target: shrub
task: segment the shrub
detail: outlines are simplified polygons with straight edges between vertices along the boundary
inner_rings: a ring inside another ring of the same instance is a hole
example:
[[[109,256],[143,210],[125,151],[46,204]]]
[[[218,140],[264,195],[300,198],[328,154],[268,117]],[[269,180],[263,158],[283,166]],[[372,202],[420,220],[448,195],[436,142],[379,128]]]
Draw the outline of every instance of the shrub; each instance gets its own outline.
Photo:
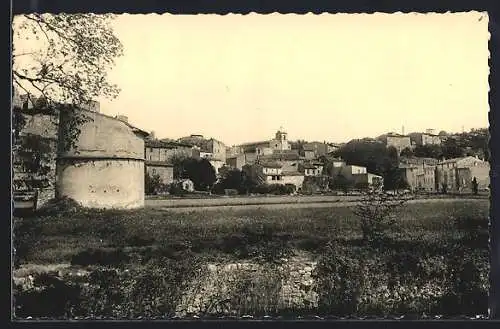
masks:
[[[336,243],[328,243],[326,249],[312,275],[316,281],[319,298],[319,312],[322,314],[334,314],[340,316],[352,315],[356,313],[365,285],[365,267],[363,263],[363,257],[349,257],[343,247]]]
[[[121,265],[131,259],[122,249],[87,249],[76,254],[72,256],[71,263],[73,265],[79,265],[83,266],[94,265]]]
[[[19,286],[15,296],[15,318],[22,318],[31,317],[36,318],[67,318],[72,316],[78,312],[78,306],[81,301],[81,287],[77,284],[72,283],[65,280],[52,273],[34,274],[33,287],[23,291]]]
[[[211,192],[215,194],[222,195],[225,193],[224,185],[221,183],[216,183],[212,188]]]
[[[156,174],[150,175],[147,172],[145,175],[145,186],[144,184],[146,196],[147,195],[152,195],[158,193],[158,191],[162,189],[163,185],[161,180],[160,175]]]
[[[16,316],[23,318],[30,316],[34,318],[46,317],[53,318],[71,318],[75,317],[110,318],[115,319],[145,317],[172,317],[188,284],[198,275],[199,264],[195,258],[179,260],[159,259],[144,266],[139,266],[123,271],[112,269],[98,269],[81,278],[68,275],[61,278],[54,274],[35,275],[34,288],[23,290],[19,287],[16,291]]]
[[[355,207],[353,211],[360,219],[360,226],[363,236],[363,241],[372,245],[377,245],[381,243],[386,236],[386,231],[393,227],[396,222],[394,217],[395,211],[404,204],[406,200],[398,197],[385,194],[374,193],[370,193],[359,205]]]
[[[35,249],[40,243],[40,239],[42,231],[42,227],[40,221],[40,219],[36,218],[14,218],[13,236],[14,258],[14,266],[17,267],[20,265],[22,259],[26,259],[30,252]]]
[[[297,189],[295,184],[287,183],[286,185],[285,183],[285,188],[286,194],[291,194],[295,192],[296,192]]]
[[[170,185],[169,190],[169,194],[176,196],[182,196],[186,195],[187,192],[185,191],[179,183],[174,183]]]
[[[226,189],[224,190],[225,194],[225,195],[232,196],[238,195],[239,194],[238,190],[234,189]]]
[[[466,214],[455,218],[455,224],[456,228],[461,231],[465,234],[464,239],[468,244],[472,244],[479,247],[487,247],[488,237],[489,221],[487,217],[484,217],[478,214]]]
[[[73,214],[84,210],[82,206],[79,203],[72,199],[67,197],[61,198],[55,198],[50,200],[37,210],[37,215],[42,216],[46,216],[59,215],[63,213],[66,214]]]
[[[448,262],[448,269],[446,277],[447,278],[444,295],[439,299],[438,310],[441,314],[450,315],[473,315],[486,314],[488,310],[488,259],[477,259],[477,257],[466,256],[458,254],[451,257]]]

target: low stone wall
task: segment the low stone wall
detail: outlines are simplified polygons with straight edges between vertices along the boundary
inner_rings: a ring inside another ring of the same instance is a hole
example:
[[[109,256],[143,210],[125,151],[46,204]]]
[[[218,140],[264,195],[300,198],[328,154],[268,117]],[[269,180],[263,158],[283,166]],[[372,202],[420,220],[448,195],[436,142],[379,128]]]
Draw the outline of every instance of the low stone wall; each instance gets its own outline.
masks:
[[[304,256],[296,256],[289,259],[285,259],[279,264],[264,264],[245,262],[240,263],[208,264],[202,276],[196,280],[186,292],[177,308],[177,316],[182,317],[200,315],[223,315],[239,316],[260,310],[263,314],[268,314],[285,309],[303,309],[314,308],[318,306],[318,295],[311,275],[317,263]]]

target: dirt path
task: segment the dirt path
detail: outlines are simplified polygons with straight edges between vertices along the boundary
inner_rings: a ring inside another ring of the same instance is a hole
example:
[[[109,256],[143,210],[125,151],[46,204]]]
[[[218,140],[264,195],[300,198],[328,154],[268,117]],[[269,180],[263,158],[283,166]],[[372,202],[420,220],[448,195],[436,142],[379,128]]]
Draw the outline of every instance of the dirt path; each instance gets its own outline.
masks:
[[[202,205],[178,206],[163,206],[158,203],[154,207],[162,210],[176,212],[210,211],[221,210],[221,209],[228,210],[238,210],[261,209],[283,209],[306,208],[329,208],[353,206],[359,204],[358,200],[343,201],[336,200],[332,201],[311,202],[289,203],[276,203],[246,204],[224,205],[217,204],[206,206]],[[470,198],[451,198],[449,199],[437,198],[435,199],[425,199],[409,200],[407,204],[432,203],[447,203],[454,202],[477,201],[484,199]]]

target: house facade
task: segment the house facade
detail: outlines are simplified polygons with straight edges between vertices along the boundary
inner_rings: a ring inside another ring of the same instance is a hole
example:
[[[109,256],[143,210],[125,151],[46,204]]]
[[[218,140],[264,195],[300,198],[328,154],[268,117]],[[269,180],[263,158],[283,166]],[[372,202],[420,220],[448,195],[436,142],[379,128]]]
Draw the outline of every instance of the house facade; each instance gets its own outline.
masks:
[[[145,163],[147,174],[151,177],[157,175],[160,177],[161,183],[166,185],[174,182],[173,165],[166,162],[160,161],[156,161],[146,160]]]
[[[442,142],[442,137],[438,135],[434,134],[430,131],[423,133],[417,133],[412,135],[411,138],[412,145],[416,146],[416,145],[420,146],[427,145],[440,145]]]
[[[299,167],[299,172],[303,173],[305,177],[317,177],[322,176],[323,172],[323,164],[319,162],[307,162],[309,163],[300,164]]]
[[[393,133],[389,133],[385,138],[385,142],[387,147],[393,147],[397,149],[398,153],[401,153],[402,150],[406,148],[411,148],[412,145],[411,142],[410,136]]]
[[[196,152],[197,151],[193,152],[192,146],[188,144],[175,142],[163,142],[165,141],[147,139],[145,142],[145,159],[149,161],[164,162],[171,163],[174,158],[178,156],[181,157],[193,157]]]
[[[436,173],[435,177],[436,183],[436,189],[442,191],[445,187],[447,191],[456,192],[467,191],[472,188],[472,180],[475,178],[478,183],[478,189],[485,189],[489,187],[490,181],[489,173],[490,171],[490,166],[488,162],[472,156],[466,157],[445,160],[440,162],[436,166]]]

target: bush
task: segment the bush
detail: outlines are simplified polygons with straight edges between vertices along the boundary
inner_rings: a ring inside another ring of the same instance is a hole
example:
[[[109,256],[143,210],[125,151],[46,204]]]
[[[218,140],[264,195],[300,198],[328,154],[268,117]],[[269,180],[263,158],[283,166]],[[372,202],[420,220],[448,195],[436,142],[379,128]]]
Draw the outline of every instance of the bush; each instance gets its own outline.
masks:
[[[345,249],[337,243],[329,243],[313,274],[313,278],[316,280],[317,288],[319,295],[319,310],[320,314],[334,314],[340,316],[354,315],[356,313],[360,299],[364,289],[365,273],[365,269],[362,256],[354,258],[347,255]]]
[[[218,195],[223,195],[225,192],[224,185],[221,183],[216,183],[212,188],[211,192]]]
[[[81,286],[58,277],[56,274],[48,273],[34,274],[33,287],[23,291],[21,287],[16,288],[15,301],[15,318],[22,318],[31,317],[34,318],[66,318],[71,317],[77,313],[78,306],[81,301]]]
[[[479,315],[487,313],[488,291],[488,252],[478,253],[458,245],[453,248],[446,248],[440,255],[430,256],[428,250],[412,251],[386,249],[382,248],[374,249],[341,244],[337,242],[330,242],[322,254],[314,273],[317,284],[320,313],[339,316],[393,315],[404,314],[441,314],[449,316],[465,315]]]
[[[164,186],[160,177],[158,174],[152,175],[152,176],[147,173],[145,175],[145,191],[146,195],[153,195],[158,193]]]
[[[234,233],[221,239],[221,244],[219,248],[223,251],[234,255],[239,258],[252,258],[258,261],[272,262],[276,262],[290,254],[290,250],[287,244],[289,237],[285,235],[280,235],[276,228],[270,225],[265,224],[258,227],[252,227],[244,226],[241,233]]]
[[[26,259],[32,250],[37,248],[40,243],[40,239],[42,231],[42,227],[39,218],[22,218],[24,219],[15,218],[14,221],[13,234],[14,260],[14,266],[17,267],[20,265],[22,259]]]
[[[37,215],[44,216],[58,215],[62,213],[69,214],[80,212],[84,209],[79,203],[72,199],[67,197],[61,198],[55,198],[50,200],[37,210]]]
[[[238,195],[239,194],[238,190],[234,189],[226,189],[224,190],[225,194],[225,195],[232,196]]]
[[[372,245],[379,245],[386,237],[387,231],[393,227],[396,222],[395,219],[395,211],[407,201],[404,199],[383,194],[370,193],[353,211],[360,219],[360,226],[363,236],[363,241]]]
[[[121,249],[89,249],[78,253],[72,257],[71,262],[72,265],[79,265],[83,266],[94,265],[121,265],[130,260],[130,257]]]
[[[60,278],[55,274],[44,274],[35,276],[35,287],[23,290],[20,286],[16,291],[16,317],[23,318],[30,316],[34,318],[48,317],[71,318],[76,317],[108,318],[117,319],[123,318],[154,317],[172,317],[188,284],[198,275],[199,263],[195,260],[177,260],[161,259],[161,260],[123,271],[111,269],[98,269],[81,278],[69,275]]]
[[[177,183],[172,183],[174,184],[171,184],[168,190],[169,190],[169,194],[175,196],[183,196],[187,194],[187,191],[184,190],[181,185]]]

